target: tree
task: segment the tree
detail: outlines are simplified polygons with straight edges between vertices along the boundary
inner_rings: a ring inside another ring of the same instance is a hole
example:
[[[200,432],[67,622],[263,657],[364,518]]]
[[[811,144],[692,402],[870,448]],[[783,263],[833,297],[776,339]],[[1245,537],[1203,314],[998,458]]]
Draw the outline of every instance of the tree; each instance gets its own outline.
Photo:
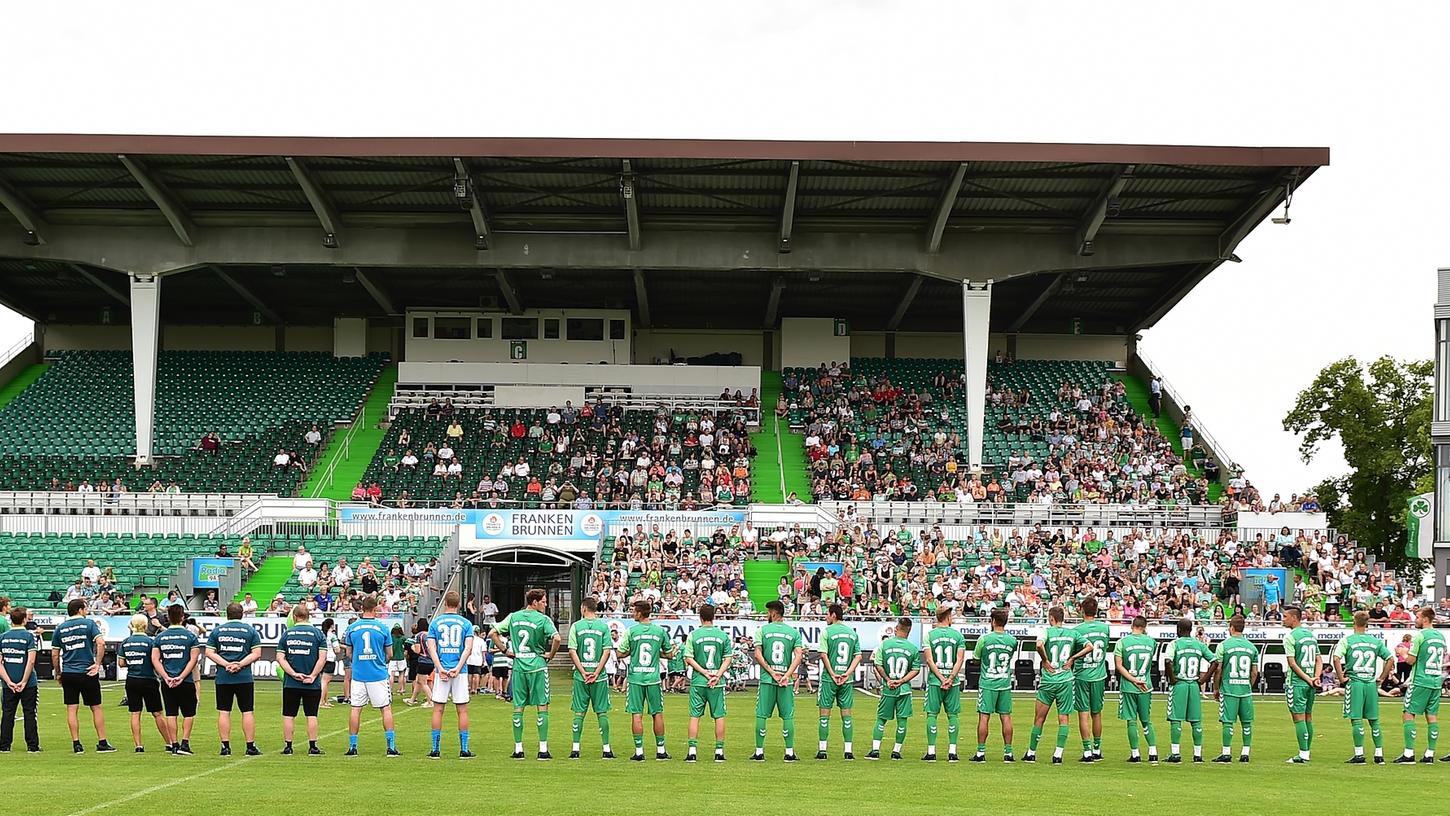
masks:
[[[1338,438],[1351,472],[1322,482],[1320,500],[1329,511],[1330,523],[1389,566],[1405,573],[1418,573],[1422,567],[1418,560],[1405,557],[1406,536],[1405,515],[1409,498],[1430,478],[1433,459],[1430,438],[1432,363],[1428,361],[1401,362],[1387,356],[1371,362],[1367,371],[1353,356],[1327,366],[1300,395],[1282,423],[1285,430],[1302,436],[1300,451],[1304,463],[1312,462],[1323,442]]]

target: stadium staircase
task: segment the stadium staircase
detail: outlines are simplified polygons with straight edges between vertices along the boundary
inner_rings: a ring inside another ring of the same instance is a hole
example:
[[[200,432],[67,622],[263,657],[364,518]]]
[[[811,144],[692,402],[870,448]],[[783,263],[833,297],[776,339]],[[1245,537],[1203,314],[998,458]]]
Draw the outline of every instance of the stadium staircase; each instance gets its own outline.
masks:
[[[260,606],[266,606],[290,579],[292,574],[292,561],[287,552],[265,553],[264,559],[259,565],[258,571],[251,576],[243,585],[234,600],[240,602],[245,594],[250,593]]]
[[[776,599],[774,592],[781,577],[787,575],[790,570],[790,561],[746,559],[743,566],[743,574],[747,588],[752,594],[752,599],[757,609],[762,609],[765,602]]]
[[[356,484],[362,481],[370,463],[375,456],[386,435],[383,422],[398,379],[398,367],[390,364],[382,372],[365,401],[359,427],[349,429],[350,441],[345,447],[336,435],[315,467],[302,495],[314,498],[318,497],[341,501],[349,500]]]
[[[1151,417],[1149,396],[1150,392],[1148,386],[1136,377],[1123,373],[1113,375],[1124,384],[1125,393],[1132,407],[1143,417]],[[1156,420],[1156,424],[1159,429],[1170,442],[1174,450],[1181,458],[1185,453],[1180,445],[1181,429],[1164,412]],[[1217,503],[1223,489],[1223,484],[1215,482],[1208,486],[1208,499],[1210,503]],[[1189,473],[1196,477],[1202,476],[1202,471],[1185,461]]]
[[[774,413],[776,401],[781,393],[781,376],[779,372],[763,371],[760,395],[762,418],[761,430],[750,437],[758,452],[755,462],[754,500],[763,503],[783,503],[790,492],[795,492],[802,501],[811,502],[811,486],[804,449],[804,437],[779,422]]]
[[[8,404],[33,383],[49,368],[49,364],[42,363],[29,366],[23,370],[11,381],[0,388],[0,409]]]

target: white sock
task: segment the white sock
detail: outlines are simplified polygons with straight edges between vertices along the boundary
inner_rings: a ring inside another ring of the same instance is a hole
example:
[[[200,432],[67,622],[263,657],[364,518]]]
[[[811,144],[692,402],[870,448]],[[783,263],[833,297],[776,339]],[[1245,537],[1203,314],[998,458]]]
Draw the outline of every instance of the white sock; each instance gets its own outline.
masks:
[[[785,751],[785,756],[794,756],[794,752],[793,748],[787,748]]]
[[[1406,748],[1403,753],[1403,756],[1409,758],[1413,758],[1413,750]]]
[[[1195,745],[1193,753],[1194,757],[1201,757],[1202,753],[1202,745]]]
[[[602,745],[602,752],[608,752],[612,753],[611,747],[608,743]]]
[[[764,756],[764,750],[760,748],[755,748],[753,755],[756,756]]]
[[[571,747],[571,752],[580,752],[580,743],[574,742]]]
[[[954,743],[949,743],[949,754],[957,754],[957,745]]]
[[[1092,757],[1092,753],[1091,748],[1087,750],[1083,751],[1083,757],[1088,758]]]
[[[548,752],[548,745],[547,740],[539,741],[538,747],[538,751],[542,753],[544,752]]]
[[[656,751],[657,755],[661,755],[666,753],[666,749],[664,745],[656,745]]]
[[[1170,753],[1173,755],[1180,755],[1180,745],[1174,742],[1171,746]]]
[[[1138,749],[1131,749],[1130,754],[1131,758],[1140,758],[1140,753]]]
[[[1364,756],[1364,746],[1358,746],[1354,748],[1355,756],[1360,757]]]
[[[1299,750],[1299,757],[1306,760],[1310,759],[1310,752],[1306,750]]]
[[[1242,746],[1241,751],[1241,756],[1246,757],[1250,756],[1250,746]]]
[[[636,747],[634,753],[637,756],[643,756],[644,752],[642,745],[641,747]]]
[[[819,745],[818,750],[823,752],[827,750],[827,741],[819,741]]]
[[[1057,759],[1062,757],[1064,749],[1060,747],[1054,748],[1053,758]]]
[[[687,749],[687,755],[692,756],[696,755],[698,749],[694,746],[689,746]]]
[[[515,753],[523,753],[523,743],[519,742],[515,742]]]
[[[1383,756],[1383,749],[1379,747],[1375,747],[1374,756],[1382,758]]]
[[[872,751],[879,751],[881,743],[880,740],[874,740],[873,738],[872,745]]]
[[[900,753],[903,747],[901,743],[894,743],[893,748],[893,753]]]
[[[853,753],[853,743],[849,741],[844,743],[844,752],[849,753]],[[823,745],[823,751],[824,749],[824,743]]]

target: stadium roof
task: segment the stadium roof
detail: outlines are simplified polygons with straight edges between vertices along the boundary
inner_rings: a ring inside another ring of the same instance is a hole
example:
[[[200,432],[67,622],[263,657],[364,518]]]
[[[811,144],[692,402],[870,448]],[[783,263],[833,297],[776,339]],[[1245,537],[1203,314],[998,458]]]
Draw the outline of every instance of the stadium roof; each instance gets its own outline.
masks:
[[[181,323],[250,323],[255,309],[274,322],[320,325],[336,315],[393,315],[408,307],[630,308],[641,326],[761,329],[786,316],[844,316],[858,329],[960,330],[960,281],[994,279],[993,331],[1067,332],[1076,317],[1087,332],[1123,333],[1151,326],[1219,263],[1232,259],[1238,243],[1330,158],[1326,148],[1279,148],[1049,144],[591,139],[219,137],[213,136],[0,135],[0,300],[45,322],[97,322],[102,307],[124,303],[128,282],[122,273],[163,276],[163,321]]]

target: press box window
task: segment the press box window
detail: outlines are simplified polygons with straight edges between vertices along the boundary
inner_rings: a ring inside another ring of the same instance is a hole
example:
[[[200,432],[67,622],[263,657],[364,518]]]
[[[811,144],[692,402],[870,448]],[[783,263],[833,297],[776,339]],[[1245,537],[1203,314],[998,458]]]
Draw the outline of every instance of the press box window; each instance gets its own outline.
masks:
[[[500,337],[505,340],[538,339],[538,319],[523,317],[502,317],[500,323]]]
[[[622,319],[611,319],[609,322],[610,340],[625,340],[625,321]]]
[[[544,339],[560,339],[560,319],[544,319]]]
[[[476,337],[479,339],[493,339],[493,320],[490,318],[479,318],[476,322]]]
[[[434,333],[434,339],[459,340],[465,340],[470,339],[470,332],[472,319],[467,317],[435,317],[433,321]]]
[[[425,339],[429,337],[429,319],[425,317],[418,317],[413,319],[412,337],[417,338]]]
[[[571,341],[603,341],[604,322],[602,318],[569,318],[565,321],[568,335],[567,339]]]

